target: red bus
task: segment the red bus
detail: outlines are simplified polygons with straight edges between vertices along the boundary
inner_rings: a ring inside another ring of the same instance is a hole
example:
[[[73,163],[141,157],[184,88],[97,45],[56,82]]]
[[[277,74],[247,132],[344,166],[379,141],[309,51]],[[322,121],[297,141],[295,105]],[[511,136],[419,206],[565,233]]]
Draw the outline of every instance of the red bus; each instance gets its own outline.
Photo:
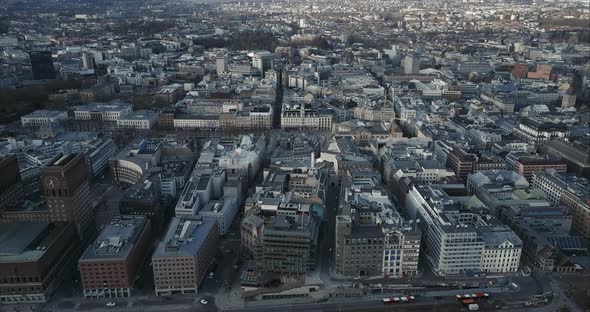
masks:
[[[469,294],[465,294],[461,295],[459,294],[457,295],[456,296],[457,300],[460,301],[467,299],[471,299],[472,297],[473,296]]]
[[[387,304],[392,304],[400,302],[400,298],[396,297],[392,297],[394,298],[383,298],[382,300],[384,304],[389,305]]]

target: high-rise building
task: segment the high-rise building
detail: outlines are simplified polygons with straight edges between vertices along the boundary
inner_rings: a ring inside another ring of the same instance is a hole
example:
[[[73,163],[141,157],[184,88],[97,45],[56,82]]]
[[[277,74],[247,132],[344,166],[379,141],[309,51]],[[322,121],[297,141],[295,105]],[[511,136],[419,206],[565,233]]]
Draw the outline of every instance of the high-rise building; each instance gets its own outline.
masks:
[[[399,66],[401,62],[401,55],[399,47],[395,45],[392,45],[391,49],[384,49],[385,54],[391,59],[393,65],[395,66]]]
[[[87,69],[94,69],[95,67],[95,57],[93,53],[89,52],[84,52],[82,53],[83,69],[89,70]]]
[[[196,293],[210,266],[214,261],[218,246],[219,236],[217,222],[213,220],[202,220],[194,217],[180,218],[175,217],[171,221],[163,241],[159,243],[152,257],[155,292],[157,296],[174,292],[188,293]]]
[[[80,275],[83,292],[85,298],[129,297],[139,268],[150,245],[151,228],[149,220],[143,216],[133,216],[123,215],[113,219],[110,223],[106,224],[96,240],[86,250],[79,260]]]
[[[411,55],[407,55],[404,60],[404,73],[407,74],[418,74],[420,69],[420,59],[419,55],[413,54]]]
[[[85,237],[84,233],[92,222],[92,213],[90,199],[90,167],[84,154],[71,154],[60,156],[55,158],[44,167],[41,170],[42,183],[50,219],[53,221],[72,221],[75,225],[78,234],[83,238]]]
[[[229,65],[229,58],[227,54],[218,54],[216,58],[216,70],[218,75],[222,73],[228,72],[229,68],[228,63]]]
[[[268,70],[272,68],[272,60],[273,60],[275,56],[273,53],[267,52],[259,52],[255,54],[254,55],[252,59],[252,67],[256,68],[259,71],[262,78],[265,78],[265,74],[266,70]]]
[[[30,54],[30,58],[33,76],[33,80],[50,79],[55,79],[56,75],[53,63],[51,51],[31,51]]]
[[[562,99],[561,106],[562,109],[565,109],[574,107],[576,103],[576,95],[570,94],[564,94]]]
[[[19,167],[16,156],[13,154],[8,155],[0,155],[0,171],[2,174],[0,177],[0,213],[8,206],[10,206],[18,202],[23,196],[23,186],[20,174]]]

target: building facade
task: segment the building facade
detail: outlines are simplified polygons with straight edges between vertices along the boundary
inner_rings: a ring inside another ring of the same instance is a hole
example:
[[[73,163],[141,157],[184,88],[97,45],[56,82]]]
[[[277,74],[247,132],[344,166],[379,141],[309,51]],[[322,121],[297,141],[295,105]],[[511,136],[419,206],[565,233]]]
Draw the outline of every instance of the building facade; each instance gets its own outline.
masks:
[[[69,221],[73,222],[79,235],[84,238],[84,232],[88,229],[93,222],[93,213],[90,201],[90,167],[84,154],[71,154],[58,156],[41,169],[41,174],[44,193],[47,203],[47,207],[51,221]]]
[[[11,303],[45,303],[57,288],[68,263],[75,255],[75,251],[79,245],[74,225],[70,222],[35,222],[27,223],[1,224],[0,229],[0,275],[0,304]]]
[[[84,298],[97,298],[130,297],[137,273],[141,267],[150,243],[151,229],[149,220],[142,216],[127,216],[123,215],[112,219],[110,223],[106,224],[96,240],[86,250],[78,262]]]
[[[155,289],[156,296],[173,293],[197,293],[199,287],[214,260],[218,250],[219,233],[216,221],[193,218],[180,218],[176,217],[171,220],[163,241],[159,243],[152,257]]]
[[[19,167],[16,155],[12,154],[7,155],[0,155],[0,172],[2,172],[2,176],[0,176],[0,213],[6,209],[6,207],[11,206],[15,204],[23,198],[23,185],[20,174]]]

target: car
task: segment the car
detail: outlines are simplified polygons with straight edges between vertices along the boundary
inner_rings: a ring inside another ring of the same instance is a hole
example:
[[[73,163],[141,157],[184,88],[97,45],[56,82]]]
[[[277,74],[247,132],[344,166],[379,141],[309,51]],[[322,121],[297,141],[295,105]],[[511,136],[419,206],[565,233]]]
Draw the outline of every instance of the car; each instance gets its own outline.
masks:
[[[106,305],[108,307],[112,307],[116,306],[116,303],[114,302],[107,302]]]
[[[204,305],[207,305],[208,303],[208,301],[204,299],[200,299],[199,302]]]

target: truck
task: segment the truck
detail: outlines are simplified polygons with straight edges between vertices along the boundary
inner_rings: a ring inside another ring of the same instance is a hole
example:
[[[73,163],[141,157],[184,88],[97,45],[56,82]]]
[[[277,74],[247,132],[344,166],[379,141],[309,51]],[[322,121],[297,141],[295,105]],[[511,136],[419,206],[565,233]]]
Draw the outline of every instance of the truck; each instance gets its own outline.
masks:
[[[479,305],[476,303],[472,303],[474,304],[469,304],[468,308],[470,312],[471,311],[478,311],[479,309]]]

